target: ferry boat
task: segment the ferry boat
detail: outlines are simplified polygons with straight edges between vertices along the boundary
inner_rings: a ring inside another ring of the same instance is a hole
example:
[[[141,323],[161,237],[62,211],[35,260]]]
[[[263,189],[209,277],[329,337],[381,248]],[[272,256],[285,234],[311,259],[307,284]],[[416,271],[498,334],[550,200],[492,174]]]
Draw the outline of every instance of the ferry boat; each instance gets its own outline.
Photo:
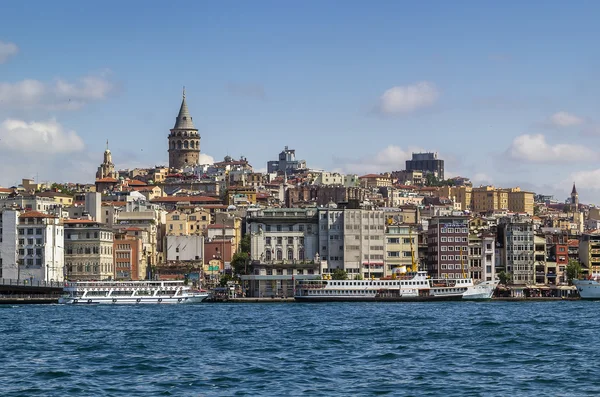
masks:
[[[448,300],[490,300],[498,284],[498,280],[476,283],[470,278],[451,278],[430,279],[425,271],[407,272],[395,278],[383,279],[351,280],[299,280],[295,286],[295,300],[300,301],[322,302],[331,301],[425,301]]]
[[[599,281],[600,275],[595,275],[597,276],[592,276],[586,279],[580,280],[573,280],[572,283],[576,287],[581,299],[600,299],[600,283]]]
[[[64,304],[182,304],[199,303],[203,301],[209,296],[208,292],[200,290],[194,290],[182,281],[87,281],[85,282],[67,282],[63,289],[66,294],[59,299],[59,303]]]

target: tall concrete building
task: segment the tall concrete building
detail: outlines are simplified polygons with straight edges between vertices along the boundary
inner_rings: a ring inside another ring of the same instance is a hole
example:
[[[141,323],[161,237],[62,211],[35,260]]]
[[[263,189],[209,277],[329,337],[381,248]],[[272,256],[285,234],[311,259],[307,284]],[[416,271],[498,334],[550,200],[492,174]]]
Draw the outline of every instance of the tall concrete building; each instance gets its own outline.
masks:
[[[178,169],[182,169],[187,166],[191,166],[198,165],[200,152],[200,137],[198,131],[195,127],[186,102],[185,91],[184,88],[182,103],[174,126],[170,131],[168,138],[169,146],[169,168]]]
[[[286,174],[290,175],[297,171],[297,170],[306,169],[306,160],[297,160],[295,156],[295,149],[290,149],[286,145],[284,149],[279,155],[278,160],[268,161],[267,164],[267,173],[277,173],[281,175]]]
[[[465,216],[434,216],[429,223],[427,235],[427,271],[431,277],[459,278],[465,276],[468,270],[468,257],[469,217]]]
[[[498,241],[501,252],[501,256],[502,268],[510,275],[512,284],[525,285],[535,283],[534,260],[534,230],[533,221],[528,217],[513,216],[513,217],[500,218],[498,226]]]
[[[438,178],[444,180],[444,160],[438,159],[437,153],[432,153],[428,152],[426,153],[412,153],[412,160],[406,160],[406,171],[422,171],[426,173],[430,173],[434,175]]]

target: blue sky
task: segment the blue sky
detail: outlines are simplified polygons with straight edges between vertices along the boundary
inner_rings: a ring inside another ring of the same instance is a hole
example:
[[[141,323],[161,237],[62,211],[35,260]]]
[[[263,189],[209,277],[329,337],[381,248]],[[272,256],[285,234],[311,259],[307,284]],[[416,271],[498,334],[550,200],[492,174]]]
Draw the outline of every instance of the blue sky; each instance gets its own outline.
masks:
[[[182,86],[186,85],[188,105],[201,136],[201,152],[213,158],[244,155],[259,170],[287,144],[312,167],[362,174],[402,169],[411,150],[433,150],[446,160],[447,173],[471,177],[478,184],[517,186],[565,198],[575,180],[583,202],[600,201],[599,136],[600,51],[598,47],[600,2],[495,2],[489,1],[425,2],[392,1],[214,2],[74,2],[5,4],[0,15],[0,154],[4,159],[0,185],[9,186],[22,178],[38,175],[40,180],[92,181],[107,138],[118,168],[167,164],[167,136],[179,108]]]

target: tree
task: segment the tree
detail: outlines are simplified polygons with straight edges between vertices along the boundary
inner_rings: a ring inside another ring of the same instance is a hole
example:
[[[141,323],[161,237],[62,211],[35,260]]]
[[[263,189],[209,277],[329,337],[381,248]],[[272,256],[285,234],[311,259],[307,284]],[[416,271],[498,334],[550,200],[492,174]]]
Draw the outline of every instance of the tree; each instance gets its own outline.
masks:
[[[335,269],[332,275],[332,279],[335,280],[347,280],[348,278],[347,272],[342,269],[336,268],[338,269]]]
[[[240,247],[241,252],[248,254],[250,254],[251,247],[250,242],[250,234],[248,233],[243,236],[241,240]]]
[[[357,274],[354,278],[354,280],[363,280],[363,278],[362,274]]]
[[[567,280],[570,286],[571,284],[572,286],[572,280],[575,279],[579,278],[582,272],[582,268],[580,263],[576,260],[570,259],[568,264],[566,268]]]
[[[219,286],[222,287],[226,287],[228,282],[233,281],[235,281],[234,277],[232,275],[228,274],[224,274],[221,278],[219,282]]]
[[[497,275],[500,281],[500,285],[501,284],[506,286],[510,281],[510,275],[509,275],[504,271],[502,271],[497,274]]]
[[[248,254],[244,252],[236,252],[233,257],[231,261],[231,264],[234,274],[244,275],[247,271],[247,262],[249,258]]]

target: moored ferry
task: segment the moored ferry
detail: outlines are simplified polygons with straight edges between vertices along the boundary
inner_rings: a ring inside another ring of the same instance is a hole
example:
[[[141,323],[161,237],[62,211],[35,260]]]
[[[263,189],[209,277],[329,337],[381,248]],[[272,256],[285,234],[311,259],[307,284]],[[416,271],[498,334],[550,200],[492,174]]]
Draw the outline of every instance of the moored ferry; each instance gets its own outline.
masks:
[[[572,283],[576,287],[581,299],[595,299],[600,300],[600,285],[599,278],[600,280],[600,275],[593,275],[588,278],[581,280],[573,280]]]
[[[200,290],[194,290],[182,281],[87,281],[83,282],[66,282],[64,288],[65,295],[59,299],[59,303],[64,304],[181,304],[200,303],[208,297],[208,292]]]
[[[483,300],[491,299],[499,281],[486,281],[475,284],[471,278],[453,278],[429,279],[426,271],[418,271],[405,273],[393,279],[339,280],[299,280],[295,286],[295,300],[300,301],[325,302],[330,301],[424,301],[447,300]]]

